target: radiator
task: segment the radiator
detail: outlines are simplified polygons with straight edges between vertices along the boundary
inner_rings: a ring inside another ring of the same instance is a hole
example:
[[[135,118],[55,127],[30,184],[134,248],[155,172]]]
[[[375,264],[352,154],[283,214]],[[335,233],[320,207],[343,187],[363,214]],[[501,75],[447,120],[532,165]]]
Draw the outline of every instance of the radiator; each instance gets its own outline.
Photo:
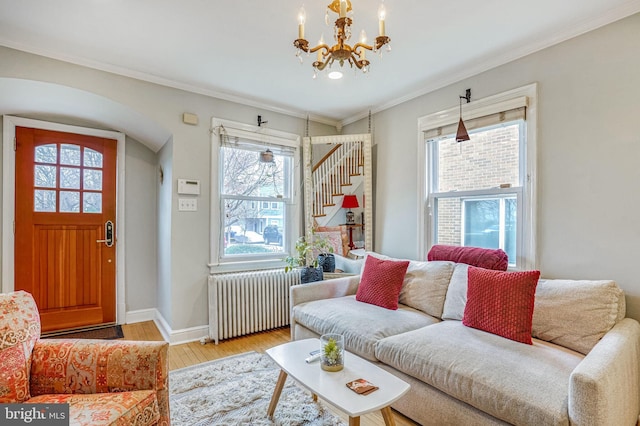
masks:
[[[299,273],[285,273],[283,269],[265,270],[211,275],[208,280],[209,314],[209,336],[217,344],[221,340],[289,325],[290,318],[289,311],[289,290],[291,286],[301,283]]]

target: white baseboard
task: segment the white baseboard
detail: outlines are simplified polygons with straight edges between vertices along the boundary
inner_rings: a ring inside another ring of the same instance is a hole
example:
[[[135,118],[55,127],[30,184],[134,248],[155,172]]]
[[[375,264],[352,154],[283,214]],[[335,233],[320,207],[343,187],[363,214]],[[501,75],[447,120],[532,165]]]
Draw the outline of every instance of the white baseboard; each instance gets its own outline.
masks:
[[[126,323],[135,323],[147,321],[154,321],[164,339],[172,345],[186,343],[194,341],[200,341],[202,338],[209,339],[209,329],[208,325],[204,325],[177,330],[172,330],[167,322],[156,308],[126,312]]]
[[[126,312],[126,318],[125,323],[129,324],[142,322],[149,321],[153,321],[156,317],[157,311],[154,307],[150,309],[146,309]]]
[[[189,343],[187,342],[200,341],[204,338],[209,340],[209,329],[208,325],[203,325],[184,329],[171,332],[169,343],[173,345],[174,344]]]

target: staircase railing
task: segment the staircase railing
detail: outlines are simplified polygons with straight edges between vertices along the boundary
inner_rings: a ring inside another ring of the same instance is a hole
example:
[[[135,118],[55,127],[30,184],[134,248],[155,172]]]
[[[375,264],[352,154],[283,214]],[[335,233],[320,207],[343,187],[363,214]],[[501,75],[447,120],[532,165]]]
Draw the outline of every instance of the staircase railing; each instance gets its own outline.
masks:
[[[364,158],[362,142],[336,144],[312,169],[312,186],[314,189],[314,196],[312,210],[313,217],[320,217],[325,216],[325,208],[336,205],[333,198],[344,195],[343,187],[352,185],[352,177],[361,175],[362,168],[364,164]]]

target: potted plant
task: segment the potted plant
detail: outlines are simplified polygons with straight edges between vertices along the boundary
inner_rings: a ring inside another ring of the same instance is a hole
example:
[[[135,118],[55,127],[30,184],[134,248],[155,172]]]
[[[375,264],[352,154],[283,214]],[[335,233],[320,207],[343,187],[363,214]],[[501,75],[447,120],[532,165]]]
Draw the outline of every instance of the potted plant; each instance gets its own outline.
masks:
[[[329,272],[331,273],[335,271],[335,258],[333,254],[334,249],[333,248],[326,239],[322,239],[316,244],[316,248],[319,252],[317,258],[318,263],[322,268],[323,272]]]
[[[319,265],[318,259],[314,253],[330,253],[334,250],[329,244],[327,240],[322,238],[314,238],[312,242],[308,242],[305,237],[301,237],[296,241],[295,248],[296,255],[286,257],[284,260],[286,264],[285,269],[285,273],[295,269],[299,269],[301,276],[301,282],[305,283],[323,280],[323,270]]]
[[[337,334],[327,334],[321,336],[320,340],[321,342],[321,368],[326,371],[334,372],[342,370],[344,366],[344,336]]]

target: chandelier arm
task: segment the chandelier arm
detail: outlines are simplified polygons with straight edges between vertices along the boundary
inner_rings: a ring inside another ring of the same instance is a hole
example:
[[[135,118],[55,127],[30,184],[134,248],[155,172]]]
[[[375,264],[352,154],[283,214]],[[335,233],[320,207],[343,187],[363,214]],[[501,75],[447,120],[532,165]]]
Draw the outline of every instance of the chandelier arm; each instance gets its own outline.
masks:
[[[356,66],[358,69],[362,69],[364,67],[368,67],[370,63],[367,59],[364,59],[360,60],[358,55],[353,51],[349,59],[349,63]]]
[[[310,51],[308,52],[312,53],[316,52],[321,49],[324,49],[325,51],[324,57],[325,56],[331,51],[330,47],[326,44],[320,44],[308,50]]]
[[[320,61],[316,61],[313,63],[313,67],[317,69],[319,71],[321,71],[325,69],[329,62],[330,61],[323,61],[325,62]]]
[[[353,46],[352,51],[356,53],[359,53],[358,48],[363,48],[370,51],[373,51],[373,46],[358,42]]]

